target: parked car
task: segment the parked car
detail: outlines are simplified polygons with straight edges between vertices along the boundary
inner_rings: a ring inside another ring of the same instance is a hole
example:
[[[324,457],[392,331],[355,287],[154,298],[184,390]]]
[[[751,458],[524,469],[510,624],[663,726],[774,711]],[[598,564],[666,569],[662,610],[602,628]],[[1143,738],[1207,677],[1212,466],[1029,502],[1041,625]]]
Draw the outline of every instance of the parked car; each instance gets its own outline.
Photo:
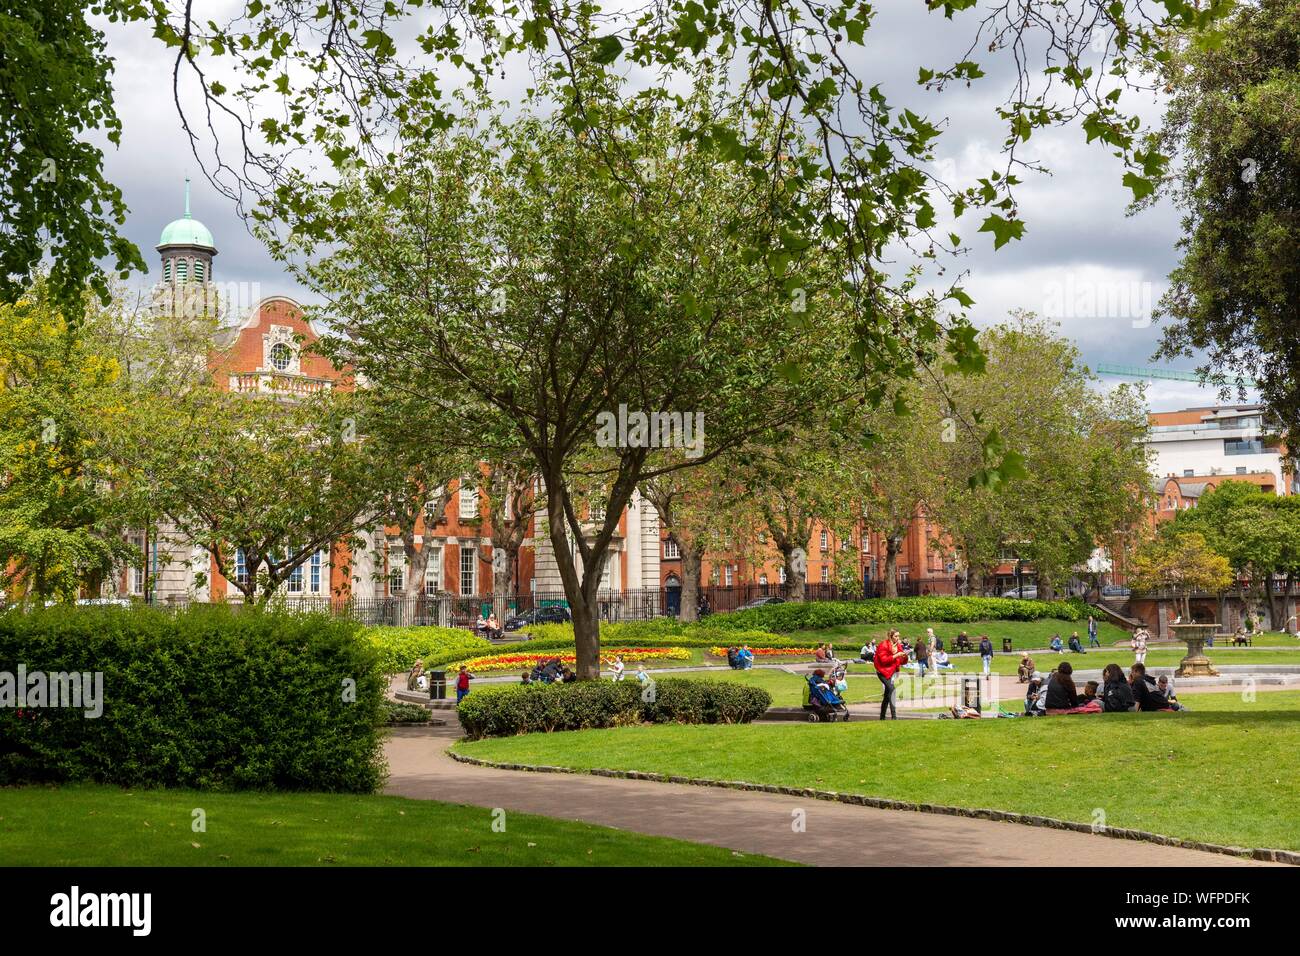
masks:
[[[784,598],[777,596],[765,596],[754,600],[738,608],[737,610],[744,610],[756,608],[768,605],[773,605],[786,603]]]
[[[508,632],[517,631],[526,626],[538,624],[567,623],[571,621],[572,617],[568,608],[558,605],[550,605],[536,608],[509,617],[504,624],[504,630]]]
[[[1028,585],[1024,586],[1011,588],[1002,593],[1002,597],[1029,600],[1034,600],[1038,598],[1038,590],[1036,585]]]
[[[1102,597],[1126,597],[1131,594],[1131,590],[1127,586],[1111,584],[1103,586],[1101,590]]]

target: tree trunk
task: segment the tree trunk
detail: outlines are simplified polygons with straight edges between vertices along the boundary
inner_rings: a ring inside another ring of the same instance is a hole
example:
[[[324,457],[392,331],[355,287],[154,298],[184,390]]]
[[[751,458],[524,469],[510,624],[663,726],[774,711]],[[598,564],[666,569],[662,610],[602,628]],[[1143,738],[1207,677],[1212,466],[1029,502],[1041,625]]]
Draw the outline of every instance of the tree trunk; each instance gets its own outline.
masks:
[[[428,543],[422,543],[417,549],[414,532],[403,529],[400,534],[403,541],[406,567],[404,599],[398,602],[397,622],[402,625],[411,625],[414,621],[415,611],[423,594],[428,563]]]
[[[1037,594],[1039,600],[1053,600],[1055,592],[1054,585],[1050,577],[1044,574],[1040,573],[1038,577]]]
[[[807,560],[805,551],[801,560],[796,557],[803,548],[791,548],[785,554],[786,579],[788,587],[787,600],[797,602],[805,601],[806,590],[805,586],[807,569]]]
[[[1282,630],[1279,626],[1279,617],[1276,602],[1276,589],[1273,575],[1270,571],[1265,577],[1265,587],[1270,618],[1270,625],[1272,630]]]
[[[493,609],[499,623],[503,625],[507,614],[507,603],[510,592],[512,576],[512,558],[508,551],[494,548],[493,557]],[[503,556],[504,560],[498,563],[495,557],[499,554]]]
[[[886,539],[886,558],[884,574],[885,578],[885,598],[898,598],[897,573],[897,561],[903,538],[898,535],[889,535]]]
[[[698,620],[699,584],[703,553],[703,548],[698,546],[681,547],[679,543],[679,551],[681,556],[682,578],[680,596],[679,620],[683,622],[692,622]]]

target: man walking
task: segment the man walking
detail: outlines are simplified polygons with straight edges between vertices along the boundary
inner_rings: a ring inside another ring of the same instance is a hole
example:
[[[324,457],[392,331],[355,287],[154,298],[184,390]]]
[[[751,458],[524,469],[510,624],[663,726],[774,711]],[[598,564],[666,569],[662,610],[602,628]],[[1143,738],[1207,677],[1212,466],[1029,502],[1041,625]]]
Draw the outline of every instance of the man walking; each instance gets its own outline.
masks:
[[[1090,614],[1088,618],[1087,628],[1089,641],[1089,647],[1101,647],[1100,642],[1097,635],[1098,631],[1097,623],[1094,617]]]
[[[979,651],[982,660],[983,672],[984,676],[988,677],[990,675],[991,663],[994,651],[991,641],[986,634],[980,638]]]

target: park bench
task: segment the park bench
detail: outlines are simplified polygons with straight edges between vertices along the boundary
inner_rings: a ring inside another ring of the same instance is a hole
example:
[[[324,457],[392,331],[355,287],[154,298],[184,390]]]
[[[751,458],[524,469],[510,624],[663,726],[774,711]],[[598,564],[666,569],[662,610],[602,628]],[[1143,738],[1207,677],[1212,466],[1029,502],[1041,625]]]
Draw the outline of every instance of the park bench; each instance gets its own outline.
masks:
[[[1230,642],[1232,647],[1243,646],[1253,646],[1252,635],[1248,634],[1236,634],[1231,637]]]
[[[966,652],[974,652],[975,646],[968,637],[960,635],[954,638],[953,647],[953,652],[957,653]]]

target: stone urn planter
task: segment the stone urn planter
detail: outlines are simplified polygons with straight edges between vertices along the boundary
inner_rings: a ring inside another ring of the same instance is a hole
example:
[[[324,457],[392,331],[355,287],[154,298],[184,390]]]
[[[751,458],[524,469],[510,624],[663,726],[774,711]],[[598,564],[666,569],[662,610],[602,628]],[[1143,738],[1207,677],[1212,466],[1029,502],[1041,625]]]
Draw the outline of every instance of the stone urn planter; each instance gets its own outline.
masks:
[[[1187,644],[1188,652],[1180,664],[1174,676],[1182,677],[1219,676],[1204,652],[1204,648],[1207,640],[1217,634],[1219,628],[1217,622],[1207,624],[1171,624],[1170,629],[1176,638]]]

